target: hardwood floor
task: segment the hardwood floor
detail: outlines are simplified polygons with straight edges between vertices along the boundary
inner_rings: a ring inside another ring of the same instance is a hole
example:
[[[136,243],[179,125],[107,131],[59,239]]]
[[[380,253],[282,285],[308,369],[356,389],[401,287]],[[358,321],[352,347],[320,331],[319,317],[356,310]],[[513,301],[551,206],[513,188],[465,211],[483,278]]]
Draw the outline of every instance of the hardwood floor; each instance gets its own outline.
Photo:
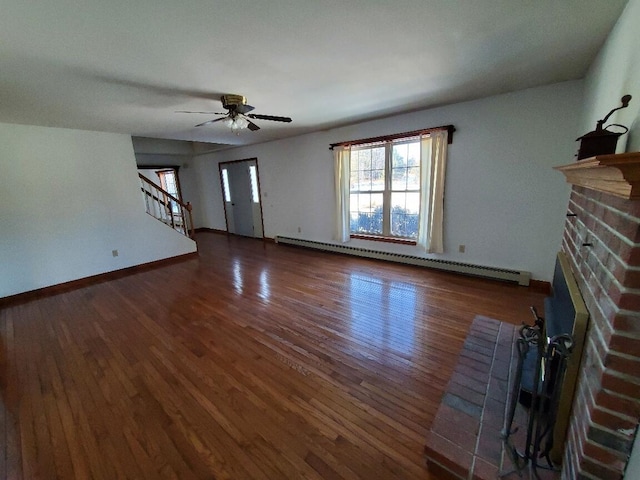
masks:
[[[0,310],[2,421],[0,478],[57,478],[360,479],[428,479],[423,458],[424,441],[472,319],[478,314],[516,323],[529,319],[528,305],[541,307],[543,295],[521,287],[411,267],[318,252],[207,233],[198,235],[200,257]]]

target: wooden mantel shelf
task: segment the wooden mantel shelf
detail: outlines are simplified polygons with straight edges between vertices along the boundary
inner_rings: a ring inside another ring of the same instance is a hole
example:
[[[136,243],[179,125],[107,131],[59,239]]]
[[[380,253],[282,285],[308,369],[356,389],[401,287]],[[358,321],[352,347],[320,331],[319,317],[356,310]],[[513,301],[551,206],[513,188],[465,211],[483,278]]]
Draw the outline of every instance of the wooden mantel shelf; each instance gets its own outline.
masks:
[[[640,152],[602,155],[581,160],[571,164],[554,167],[565,175],[568,183],[603,192],[627,199],[640,199]]]

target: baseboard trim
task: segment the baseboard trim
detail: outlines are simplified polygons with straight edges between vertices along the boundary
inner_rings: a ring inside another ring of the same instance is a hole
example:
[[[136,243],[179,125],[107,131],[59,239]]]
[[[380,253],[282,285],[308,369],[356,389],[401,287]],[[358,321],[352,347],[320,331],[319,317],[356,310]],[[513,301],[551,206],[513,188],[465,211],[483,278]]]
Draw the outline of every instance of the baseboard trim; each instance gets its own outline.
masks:
[[[199,257],[198,251],[150,262],[83,278],[45,287],[0,298],[0,308],[24,303],[38,299],[58,294],[120,278],[144,271],[150,270],[185,261]]]
[[[195,233],[211,233],[227,235],[229,233],[225,230],[215,229],[212,228],[202,227],[201,228],[197,228],[195,229]]]
[[[543,293],[547,295],[551,295],[551,283],[546,281],[536,280],[530,280],[530,282],[529,287],[534,291]]]
[[[347,244],[319,241],[293,237],[287,237],[278,235],[275,240],[279,244],[312,248],[321,251],[346,254],[364,258],[393,262],[399,264],[411,265],[443,271],[482,278],[516,283],[521,286],[529,286],[530,272],[522,270],[515,270],[494,266],[460,262],[436,258],[387,251],[379,249],[373,249]]]
[[[227,235],[234,235],[232,234],[228,234],[230,233],[225,230],[215,229],[204,227],[200,227],[202,228],[197,228],[195,229],[195,233],[209,233]],[[256,237],[257,240],[262,240],[269,243],[277,243],[274,238],[267,237],[259,238]],[[248,238],[254,238],[252,237],[245,237]]]

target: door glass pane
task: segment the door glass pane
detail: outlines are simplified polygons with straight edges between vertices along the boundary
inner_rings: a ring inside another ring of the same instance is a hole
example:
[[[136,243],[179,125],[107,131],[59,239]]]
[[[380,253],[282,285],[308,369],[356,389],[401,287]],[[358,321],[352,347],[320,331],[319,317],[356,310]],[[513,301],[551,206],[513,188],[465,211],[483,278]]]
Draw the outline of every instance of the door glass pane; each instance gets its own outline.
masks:
[[[223,186],[225,202],[231,202],[231,197],[229,185],[228,173],[227,169],[222,169]]]
[[[249,168],[250,178],[251,183],[252,201],[255,203],[259,203],[258,183],[256,166],[250,164]]]

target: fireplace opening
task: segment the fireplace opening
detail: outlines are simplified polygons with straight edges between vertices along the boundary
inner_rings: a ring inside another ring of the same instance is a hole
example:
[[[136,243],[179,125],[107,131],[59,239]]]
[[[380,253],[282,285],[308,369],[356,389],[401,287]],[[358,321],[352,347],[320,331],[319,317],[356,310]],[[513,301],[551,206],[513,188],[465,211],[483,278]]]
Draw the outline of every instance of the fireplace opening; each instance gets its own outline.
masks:
[[[550,379],[546,384],[559,388],[559,401],[553,433],[553,446],[549,455],[554,464],[561,464],[564,448],[584,345],[589,315],[570,267],[568,260],[563,252],[557,254],[552,284],[552,294],[544,301],[544,318],[539,319],[535,310],[536,324],[542,328],[543,345],[548,346],[552,339],[565,335],[571,336],[573,344],[571,353],[567,360],[566,370],[556,386],[555,377],[558,373],[559,364],[557,359],[550,362],[547,366],[548,372],[542,371],[537,375],[538,370],[536,365],[539,360],[538,348],[531,348],[524,358],[518,402],[528,409],[532,407],[532,392],[537,388],[533,385],[543,386],[542,379],[548,375]],[[553,392],[545,392],[544,398],[549,398]],[[541,405],[542,410],[548,410],[549,405]],[[536,375],[541,380],[535,381]]]

